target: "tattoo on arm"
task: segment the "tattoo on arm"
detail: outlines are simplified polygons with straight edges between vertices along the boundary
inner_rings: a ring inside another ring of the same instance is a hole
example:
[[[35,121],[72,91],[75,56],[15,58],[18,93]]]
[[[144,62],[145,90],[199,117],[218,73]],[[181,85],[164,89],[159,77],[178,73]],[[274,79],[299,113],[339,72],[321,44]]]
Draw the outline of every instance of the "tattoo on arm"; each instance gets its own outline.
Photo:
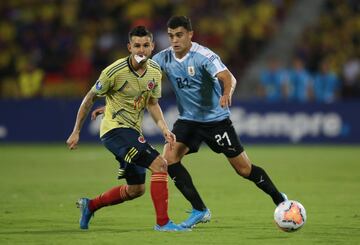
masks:
[[[83,100],[80,106],[77,116],[76,122],[74,128],[74,130],[80,131],[87,116],[94,103],[94,102],[97,98],[96,94],[91,91],[90,90]]]

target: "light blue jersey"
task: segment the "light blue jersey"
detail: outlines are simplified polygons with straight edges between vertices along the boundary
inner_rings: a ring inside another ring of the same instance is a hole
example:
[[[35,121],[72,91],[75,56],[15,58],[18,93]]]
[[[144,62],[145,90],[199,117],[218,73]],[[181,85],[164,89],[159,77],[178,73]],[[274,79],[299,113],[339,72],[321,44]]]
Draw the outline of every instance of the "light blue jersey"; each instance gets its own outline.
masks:
[[[181,59],[176,58],[173,49],[170,47],[156,54],[152,59],[158,63],[163,71],[167,76],[176,95],[177,101],[177,105],[180,115],[179,119],[201,122],[205,122],[220,121],[230,116],[229,108],[222,108],[219,103],[220,98],[222,94],[222,89],[218,79],[214,76],[218,73],[227,69],[227,68],[221,61],[218,55],[207,48],[192,41],[192,46],[189,52]]]

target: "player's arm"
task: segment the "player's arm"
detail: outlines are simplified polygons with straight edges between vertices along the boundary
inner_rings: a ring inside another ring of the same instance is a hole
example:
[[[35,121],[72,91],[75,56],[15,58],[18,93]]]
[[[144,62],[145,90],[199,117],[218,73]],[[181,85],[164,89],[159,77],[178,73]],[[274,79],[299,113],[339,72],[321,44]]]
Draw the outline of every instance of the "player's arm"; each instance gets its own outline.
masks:
[[[170,131],[165,121],[162,110],[161,109],[157,98],[151,97],[148,102],[147,109],[151,115],[154,121],[160,129],[161,130],[166,141],[170,143],[170,147],[172,150],[173,144],[174,144],[176,140],[176,136]]]
[[[95,93],[90,90],[84,98],[79,108],[73,130],[66,142],[68,146],[69,149],[76,149],[77,144],[78,144],[80,132],[86,118],[96,99],[98,98]]]
[[[221,107],[227,107],[231,106],[232,96],[236,86],[237,81],[236,80],[232,73],[228,70],[226,69],[216,74],[216,77],[223,83],[223,87],[224,89],[223,94],[220,99],[219,104],[220,102]]]

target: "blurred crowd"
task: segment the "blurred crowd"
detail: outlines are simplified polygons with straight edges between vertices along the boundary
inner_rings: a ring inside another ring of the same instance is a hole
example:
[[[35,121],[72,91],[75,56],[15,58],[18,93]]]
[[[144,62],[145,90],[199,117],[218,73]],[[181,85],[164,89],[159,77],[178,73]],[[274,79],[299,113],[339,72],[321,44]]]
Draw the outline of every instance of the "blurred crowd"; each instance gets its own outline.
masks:
[[[282,64],[274,57],[269,58],[267,67],[262,73],[260,78],[258,94],[262,98],[268,101],[288,101],[301,102],[314,101],[326,103],[347,99],[360,98],[360,1],[354,0],[341,1],[337,0],[327,0],[324,6],[317,25],[307,28],[296,46],[293,60],[290,65],[286,64]]]
[[[157,51],[169,46],[166,30],[166,22],[171,15],[188,15],[192,20],[195,31],[194,40],[205,44],[221,55],[226,64],[240,75],[246,64],[256,53],[259,49],[276,31],[277,27],[288,7],[290,0],[245,0],[239,1],[223,0],[219,1],[215,0],[142,0],[137,1],[115,0],[14,0],[0,2],[1,22],[0,20],[0,97],[5,98],[11,97],[22,98],[41,96],[47,97],[52,96],[73,97],[82,96],[97,78],[101,70],[118,58],[128,54],[126,49],[127,35],[130,28],[137,25],[146,25],[154,34]],[[166,87],[164,91],[166,96]]]
[[[262,72],[260,79],[258,94],[261,99],[270,102],[298,102],[302,103],[312,101],[323,103],[329,103],[337,101],[340,97],[341,85],[338,76],[330,68],[330,64],[326,59],[320,64],[318,65],[321,66],[312,73],[306,68],[302,59],[297,57],[293,59],[291,66],[288,68],[284,68],[276,58],[272,57],[268,61],[267,69]]]
[[[260,52],[262,48],[276,33],[295,1],[291,0],[149,0],[131,1],[127,0],[14,0],[0,2],[0,98],[61,97],[81,97],[96,80],[101,70],[118,58],[128,54],[126,47],[128,30],[137,25],[145,25],[155,34],[156,52],[169,46],[166,29],[166,22],[171,15],[188,15],[192,20],[195,33],[194,40],[209,47],[221,56],[223,61],[240,81],[247,64]],[[351,1],[327,0],[318,25],[308,28],[299,42],[294,54],[294,65],[300,72],[276,61],[276,56],[269,60],[269,66],[259,77],[259,96],[272,101],[276,98],[301,101],[315,99],[318,93],[329,94],[325,90],[331,90],[333,95],[324,95],[323,101],[329,102],[345,96],[358,96],[360,66],[359,59],[359,42],[360,24],[359,5],[356,0]],[[169,89],[164,82],[164,97]],[[330,74],[324,79],[322,74]]]

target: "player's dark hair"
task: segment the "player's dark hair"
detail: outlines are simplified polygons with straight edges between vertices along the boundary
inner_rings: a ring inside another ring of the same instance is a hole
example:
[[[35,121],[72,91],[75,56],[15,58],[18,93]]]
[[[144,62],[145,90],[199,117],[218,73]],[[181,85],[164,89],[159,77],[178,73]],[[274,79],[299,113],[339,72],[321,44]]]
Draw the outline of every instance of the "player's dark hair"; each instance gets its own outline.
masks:
[[[130,31],[128,35],[129,41],[130,43],[133,36],[142,37],[146,36],[150,37],[151,41],[153,41],[153,34],[148,30],[147,29],[145,26],[137,26],[135,27]]]
[[[188,17],[184,16],[173,16],[168,20],[167,25],[168,28],[175,29],[179,27],[183,27],[188,31],[193,31],[191,21]]]

